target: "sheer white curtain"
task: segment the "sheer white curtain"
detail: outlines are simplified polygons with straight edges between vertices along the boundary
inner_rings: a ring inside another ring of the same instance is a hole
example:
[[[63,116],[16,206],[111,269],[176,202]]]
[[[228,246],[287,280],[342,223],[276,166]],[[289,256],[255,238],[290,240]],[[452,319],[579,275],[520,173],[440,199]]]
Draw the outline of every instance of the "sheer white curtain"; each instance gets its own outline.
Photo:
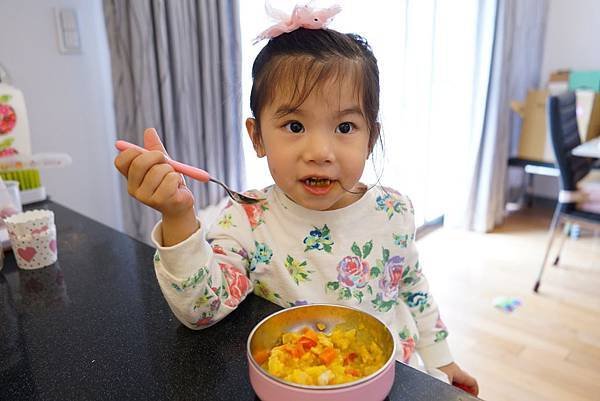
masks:
[[[504,219],[506,187],[507,164],[511,139],[518,142],[519,128],[514,115],[509,109],[509,100],[525,98],[527,89],[538,87],[540,79],[540,70],[548,4],[547,0],[528,1],[514,0],[504,0],[497,3],[496,24],[482,24],[480,38],[493,37],[492,62],[489,61],[490,41],[485,39],[486,46],[479,47],[484,53],[480,54],[479,85],[480,93],[474,98],[485,100],[480,103],[474,102],[473,115],[472,135],[467,144],[469,151],[461,166],[456,194],[452,197],[453,201],[446,214],[446,222],[451,225],[481,232],[489,232]],[[493,10],[489,9],[489,14],[484,14],[481,18],[482,23],[492,16]],[[496,28],[494,32],[490,32],[490,27]]]
[[[395,188],[411,197],[415,205],[419,224],[444,214],[448,209],[451,197],[456,191],[457,174],[469,156],[474,126],[481,125],[481,121],[473,121],[474,112],[481,104],[482,91],[488,87],[481,76],[489,66],[493,34],[495,1],[483,0],[412,0],[380,1],[347,0],[338,2],[343,8],[330,27],[343,32],[358,33],[366,37],[378,59],[381,77],[381,118],[385,142],[384,155],[376,151],[373,162],[367,165],[363,179],[367,183],[375,182],[382,170],[381,183]],[[263,0],[245,0],[240,2],[241,10],[243,99],[245,116],[250,115],[248,102],[251,84],[251,64],[264,42],[255,46],[250,45],[252,38],[271,23],[265,15]],[[265,161],[256,159],[249,140],[245,139],[247,182],[252,188],[268,185],[271,181]],[[270,0],[273,6],[288,11],[292,9],[295,2]],[[334,2],[314,1],[315,6],[326,6]]]

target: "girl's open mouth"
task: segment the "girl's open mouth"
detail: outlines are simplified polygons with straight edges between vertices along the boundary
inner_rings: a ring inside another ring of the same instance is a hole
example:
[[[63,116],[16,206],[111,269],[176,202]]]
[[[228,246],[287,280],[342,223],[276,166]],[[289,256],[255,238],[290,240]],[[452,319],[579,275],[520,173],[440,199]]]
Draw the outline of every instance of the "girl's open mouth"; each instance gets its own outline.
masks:
[[[328,178],[310,177],[300,181],[303,183],[304,187],[308,192],[312,194],[321,196],[327,194],[332,188],[335,181]]]

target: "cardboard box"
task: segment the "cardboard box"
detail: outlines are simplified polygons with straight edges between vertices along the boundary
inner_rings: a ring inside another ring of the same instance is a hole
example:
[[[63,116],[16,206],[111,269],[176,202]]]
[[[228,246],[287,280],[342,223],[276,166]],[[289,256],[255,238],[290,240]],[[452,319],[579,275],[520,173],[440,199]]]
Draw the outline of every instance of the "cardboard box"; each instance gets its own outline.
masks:
[[[569,90],[569,80],[570,70],[558,70],[551,73],[548,80],[547,87],[550,95],[559,95]]]
[[[576,93],[577,110],[576,111],[578,128],[582,142],[588,141],[600,135],[600,93],[586,90],[578,90]]]
[[[568,82],[569,80],[570,70],[559,70],[551,72],[549,79],[549,82],[564,82],[564,81]]]
[[[546,124],[546,107],[547,99],[550,94],[550,90],[529,90],[525,103],[511,101],[511,108],[523,118],[518,151],[518,157],[522,159],[545,162],[555,162],[550,136]],[[577,100],[577,120],[578,128],[582,142],[588,141],[600,135],[600,93],[591,91],[575,91]]]
[[[546,124],[546,102],[549,95],[549,90],[529,90],[527,96],[526,100],[522,108],[522,115],[523,119],[518,152],[518,157],[523,159],[544,162],[554,162],[554,157],[550,139],[547,133]]]

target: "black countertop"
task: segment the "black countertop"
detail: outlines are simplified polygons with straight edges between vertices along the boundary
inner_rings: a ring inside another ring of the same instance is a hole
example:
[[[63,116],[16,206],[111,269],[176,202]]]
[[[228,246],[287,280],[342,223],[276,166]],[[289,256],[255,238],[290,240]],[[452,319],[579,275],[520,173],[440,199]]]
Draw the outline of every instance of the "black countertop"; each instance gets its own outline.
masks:
[[[49,200],[33,207],[54,210],[58,236],[58,263],[42,269],[30,271],[18,269],[11,252],[7,252],[4,267],[0,272],[0,400],[256,400],[249,382],[245,349],[247,337],[254,325],[280,307],[251,294],[231,315],[211,328],[194,332],[180,324],[172,314],[160,291],[153,269],[152,258],[154,251],[151,247]],[[397,363],[395,381],[389,400],[476,400],[466,393],[405,365]]]

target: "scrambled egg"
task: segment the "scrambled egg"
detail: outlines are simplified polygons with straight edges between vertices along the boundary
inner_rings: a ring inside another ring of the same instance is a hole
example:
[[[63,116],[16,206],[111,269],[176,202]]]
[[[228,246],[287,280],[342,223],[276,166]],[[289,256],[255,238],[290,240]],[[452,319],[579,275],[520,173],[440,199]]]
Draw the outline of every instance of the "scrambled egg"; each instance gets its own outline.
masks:
[[[354,381],[371,374],[381,368],[385,362],[383,350],[376,343],[357,336],[356,329],[345,330],[336,328],[330,334],[318,333],[308,327],[296,332],[284,333],[281,338],[281,345],[276,346],[269,351],[259,351],[254,354],[255,360],[269,373],[284,380],[304,385],[334,385]]]

